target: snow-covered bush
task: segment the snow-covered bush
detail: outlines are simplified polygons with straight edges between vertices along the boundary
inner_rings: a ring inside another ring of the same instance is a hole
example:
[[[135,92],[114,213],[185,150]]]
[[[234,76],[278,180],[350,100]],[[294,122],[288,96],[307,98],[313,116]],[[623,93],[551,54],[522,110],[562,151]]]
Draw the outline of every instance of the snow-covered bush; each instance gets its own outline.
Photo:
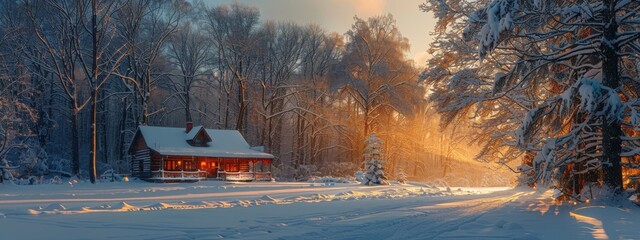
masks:
[[[52,173],[59,174],[66,177],[71,177],[72,175],[69,171],[69,166],[71,165],[71,161],[69,159],[52,156],[49,156],[48,163],[48,169],[50,173]]]
[[[118,174],[112,169],[111,169],[104,171],[100,176],[100,180],[104,182],[121,182],[123,181],[123,177],[119,174]]]
[[[297,166],[297,168],[291,165],[283,165],[278,166],[273,164],[271,168],[272,175],[277,176],[277,180],[286,181],[308,181],[311,176],[316,176],[320,174],[317,170],[317,167],[313,165],[301,165]]]
[[[57,176],[52,177],[54,178],[49,179],[49,184],[62,184],[63,182],[63,181],[60,177],[56,175]]]
[[[360,171],[357,171],[355,174],[355,181],[359,182],[363,182],[364,178],[364,172]]]
[[[316,176],[312,176],[309,178],[309,182],[318,183],[348,183],[350,182],[349,179],[340,177],[336,177],[328,176],[320,177]]]
[[[16,182],[20,185],[38,185],[42,183],[44,178],[43,176],[29,176],[25,178],[20,178],[18,182]],[[14,182],[15,184],[15,181]]]
[[[0,182],[4,182],[6,180],[12,182],[15,180],[15,175],[18,175],[18,170],[17,168],[10,165],[8,161],[4,158],[3,157],[0,161]]]
[[[387,178],[384,172],[383,165],[385,161],[382,158],[382,154],[383,144],[381,140],[377,137],[376,137],[374,132],[371,132],[369,137],[365,141],[365,151],[364,155],[365,161],[364,161],[366,169],[363,181],[361,183],[365,185],[383,184],[385,185],[390,184],[387,182]]]
[[[405,169],[399,169],[398,173],[396,175],[396,181],[397,179],[398,183],[405,184],[407,181],[408,176],[407,175],[404,170]]]
[[[108,162],[108,163],[101,166],[99,164],[98,172],[103,171],[107,171],[111,169],[116,173],[122,174],[129,173],[130,173],[131,162],[127,159],[122,159],[124,160],[112,160]]]
[[[34,176],[41,177],[48,173],[48,163],[47,165],[48,156],[44,149],[37,144],[29,144],[29,147],[22,152],[19,157],[19,163],[20,167],[21,175],[27,178]],[[35,183],[32,180],[30,183],[31,184]]]
[[[353,173],[359,169],[359,164],[355,164],[351,161],[347,162],[327,162],[318,166],[318,170],[322,173],[322,175],[336,176],[347,177],[353,177]]]
[[[303,165],[296,168],[290,164],[285,164],[277,165],[275,164],[271,166],[271,172],[274,177],[280,181],[307,181],[309,178],[314,169],[310,169],[308,165]]]
[[[521,164],[521,165],[517,167],[517,169],[520,173],[517,178],[516,181],[516,185],[519,186],[533,186],[535,182],[534,176],[534,172],[533,167],[526,164]]]

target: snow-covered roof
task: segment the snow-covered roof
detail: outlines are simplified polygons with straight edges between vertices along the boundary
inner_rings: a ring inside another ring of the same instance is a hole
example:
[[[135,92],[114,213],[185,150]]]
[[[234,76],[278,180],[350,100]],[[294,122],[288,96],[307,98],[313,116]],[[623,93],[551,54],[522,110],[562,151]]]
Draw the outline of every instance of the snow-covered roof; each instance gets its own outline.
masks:
[[[193,127],[189,132],[185,134],[185,140],[190,141],[194,140],[200,133],[206,135],[201,137],[206,137],[206,141],[207,143],[213,140],[211,138],[206,131],[206,129],[201,125],[199,126]]]
[[[185,139],[193,139],[194,135],[189,138],[184,128],[161,127],[149,126],[139,126],[139,130],[146,143],[147,147],[163,155],[186,156],[219,157],[257,158],[267,158],[272,159],[273,155],[266,153],[253,150],[243,137],[238,131],[234,130],[205,129],[207,134],[214,140],[208,143],[208,146],[192,146]],[[196,127],[190,131],[190,134],[194,134],[201,130]]]
[[[192,140],[196,135],[203,127],[202,125],[194,127],[189,131],[189,132],[185,134],[185,140]]]

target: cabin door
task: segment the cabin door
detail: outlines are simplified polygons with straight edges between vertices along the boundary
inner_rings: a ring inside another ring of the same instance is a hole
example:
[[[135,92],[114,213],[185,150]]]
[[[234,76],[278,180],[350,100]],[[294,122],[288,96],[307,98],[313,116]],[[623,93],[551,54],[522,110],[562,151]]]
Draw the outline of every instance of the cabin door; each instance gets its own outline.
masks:
[[[217,176],[217,167],[215,161],[211,160],[201,160],[200,163],[200,170],[208,172],[207,173],[207,178],[216,178]]]

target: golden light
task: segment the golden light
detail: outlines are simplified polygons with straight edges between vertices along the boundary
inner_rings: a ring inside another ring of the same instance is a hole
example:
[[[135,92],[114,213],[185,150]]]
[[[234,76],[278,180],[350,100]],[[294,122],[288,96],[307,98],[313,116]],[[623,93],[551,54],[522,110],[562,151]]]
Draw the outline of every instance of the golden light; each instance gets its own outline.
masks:
[[[569,215],[578,221],[581,222],[591,225],[591,233],[593,238],[596,239],[609,239],[608,235],[603,227],[603,223],[602,221],[595,218],[579,214],[574,212],[569,212]],[[580,208],[575,210],[577,211],[581,209],[585,209],[587,208]],[[589,208],[594,208],[592,207],[586,207]],[[603,207],[598,207],[601,208]]]

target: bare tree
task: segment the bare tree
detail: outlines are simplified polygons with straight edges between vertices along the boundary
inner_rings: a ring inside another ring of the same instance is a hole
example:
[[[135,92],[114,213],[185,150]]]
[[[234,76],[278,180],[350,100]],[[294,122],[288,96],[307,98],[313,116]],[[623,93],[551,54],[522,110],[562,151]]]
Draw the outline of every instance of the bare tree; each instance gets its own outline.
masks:
[[[135,126],[149,123],[148,119],[154,112],[149,112],[149,102],[157,79],[161,73],[158,66],[162,64],[157,61],[162,57],[165,46],[171,35],[176,32],[180,21],[191,7],[189,3],[182,0],[168,0],[162,1],[140,0],[125,1],[123,8],[118,9],[117,16],[121,37],[126,41],[128,54],[126,59],[127,67],[126,76],[135,80],[133,85],[127,81],[123,82],[129,92],[134,93],[134,105],[127,108],[132,108]],[[137,108],[142,109],[139,113]]]
[[[358,131],[359,139],[363,139],[372,131],[376,130],[380,116],[389,116],[394,113],[401,114],[410,114],[410,108],[411,98],[416,96],[412,94],[399,94],[403,91],[411,91],[418,88],[416,81],[417,73],[412,64],[404,58],[404,54],[409,48],[408,40],[402,36],[396,26],[392,15],[385,15],[364,20],[356,17],[352,29],[347,32],[348,41],[341,64],[341,76],[336,77],[342,81],[337,83],[345,97],[354,104],[354,114],[358,117],[362,131]]]
[[[82,73],[76,70],[79,63],[78,59],[79,55],[75,52],[83,39],[81,39],[84,32],[81,15],[82,11],[82,3],[69,1],[46,1],[47,6],[57,9],[53,14],[46,11],[33,2],[25,2],[24,6],[32,24],[35,35],[40,42],[43,49],[46,54],[46,58],[41,60],[37,59],[32,60],[55,75],[66,96],[70,101],[71,108],[72,150],[72,162],[71,171],[73,175],[78,175],[80,171],[79,124],[79,114],[87,105],[91,103],[91,98],[82,93],[82,87],[88,85],[88,83],[79,81],[83,76],[76,76]]]
[[[220,79],[226,87],[227,94],[230,95],[232,90],[228,81],[236,82],[237,89],[236,91],[238,107],[236,113],[235,129],[244,132],[245,120],[248,102],[247,95],[248,82],[250,81],[251,76],[257,65],[256,56],[254,55],[258,38],[256,35],[259,25],[259,11],[255,8],[246,6],[235,3],[230,6],[223,5],[207,10],[207,18],[217,55],[217,63],[221,66],[219,74]],[[224,124],[225,128],[228,126],[229,109],[225,110]],[[223,79],[227,77],[231,79]]]
[[[186,23],[175,33],[171,36],[168,49],[172,60],[179,70],[179,74],[174,77],[180,80],[172,80],[172,88],[175,94],[174,95],[184,107],[185,113],[185,118],[187,122],[192,122],[192,105],[191,101],[192,90],[196,85],[198,80],[207,74],[206,65],[210,62],[209,55],[211,51],[211,43],[198,27],[194,27],[190,24]]]

